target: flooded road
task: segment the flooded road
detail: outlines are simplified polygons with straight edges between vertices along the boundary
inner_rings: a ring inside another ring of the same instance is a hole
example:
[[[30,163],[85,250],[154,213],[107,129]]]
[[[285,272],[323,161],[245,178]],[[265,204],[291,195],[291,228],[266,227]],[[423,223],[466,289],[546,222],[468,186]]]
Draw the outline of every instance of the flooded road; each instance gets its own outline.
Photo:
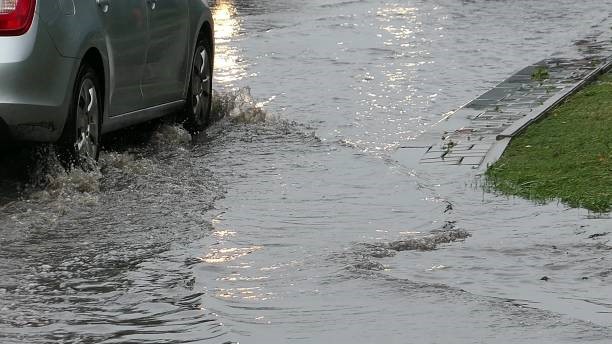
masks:
[[[0,160],[0,343],[592,343],[612,342],[612,219],[554,203],[538,205],[485,192],[473,169],[418,165],[419,157],[400,153],[398,147],[438,140],[443,133],[436,125],[443,117],[524,66],[550,56],[571,57],[585,53],[576,42],[585,39],[610,39],[612,1],[464,1],[220,0],[211,3],[216,21],[217,54],[216,58],[217,122],[195,138],[171,124],[154,123],[108,136],[98,171],[65,173],[53,157],[52,148],[5,149]]]

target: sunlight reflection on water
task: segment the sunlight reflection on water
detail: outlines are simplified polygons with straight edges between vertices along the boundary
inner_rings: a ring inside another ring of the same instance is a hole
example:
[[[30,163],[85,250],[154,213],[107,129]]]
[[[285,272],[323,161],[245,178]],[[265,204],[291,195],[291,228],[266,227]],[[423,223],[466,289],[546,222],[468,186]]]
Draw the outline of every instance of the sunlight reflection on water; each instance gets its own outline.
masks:
[[[215,43],[216,47],[215,56],[215,67],[214,76],[218,84],[227,87],[232,87],[234,82],[243,78],[247,75],[246,68],[242,51],[234,46],[229,44],[240,35],[241,25],[233,0],[220,0],[211,7],[215,26]]]

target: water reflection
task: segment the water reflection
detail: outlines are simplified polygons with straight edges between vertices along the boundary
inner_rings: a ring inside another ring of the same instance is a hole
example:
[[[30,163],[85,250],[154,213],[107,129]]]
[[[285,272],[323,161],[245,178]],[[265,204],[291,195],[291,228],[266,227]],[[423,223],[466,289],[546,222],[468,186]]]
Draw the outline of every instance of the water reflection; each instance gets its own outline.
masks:
[[[227,262],[232,261],[245,256],[261,249],[261,246],[250,246],[252,247],[241,248],[237,248],[233,247],[229,248],[211,249],[211,251],[203,257],[199,257],[202,261],[210,264],[219,263],[223,263]]]
[[[218,84],[221,88],[234,86],[234,82],[243,78],[246,76],[246,64],[241,50],[233,44],[239,36],[241,29],[241,22],[238,18],[234,0],[219,0],[214,2],[211,6],[213,17],[215,24],[215,78]]]
[[[441,27],[440,18],[431,5],[408,6],[404,3],[396,1],[382,4],[366,18],[377,28],[376,39],[373,38],[361,47],[371,60],[367,68],[359,69],[353,77],[357,82],[352,85],[353,90],[357,91],[360,107],[355,113],[355,131],[343,130],[343,142],[367,152],[392,152],[403,142],[413,140],[422,133],[428,122],[423,115],[436,99],[439,90],[426,85],[425,78],[435,72],[430,54],[431,47],[437,38],[424,31],[424,26],[434,22],[436,27]],[[365,20],[357,19],[358,23]]]
[[[235,37],[240,29],[240,24],[236,16],[236,8],[232,0],[220,0],[215,3],[212,8],[214,23],[215,21],[215,35],[216,43],[225,43],[231,40],[231,38]]]

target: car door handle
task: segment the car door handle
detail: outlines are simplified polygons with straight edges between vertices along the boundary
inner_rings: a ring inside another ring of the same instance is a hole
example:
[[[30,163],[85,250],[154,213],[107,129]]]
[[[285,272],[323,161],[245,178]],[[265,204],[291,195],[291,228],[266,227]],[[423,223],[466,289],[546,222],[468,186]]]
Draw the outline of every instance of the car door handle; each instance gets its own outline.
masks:
[[[147,0],[147,2],[151,10],[155,10],[156,9],[157,1],[158,0]]]
[[[102,11],[102,12],[106,13],[109,11],[110,7],[110,0],[96,0],[96,2],[98,6]]]

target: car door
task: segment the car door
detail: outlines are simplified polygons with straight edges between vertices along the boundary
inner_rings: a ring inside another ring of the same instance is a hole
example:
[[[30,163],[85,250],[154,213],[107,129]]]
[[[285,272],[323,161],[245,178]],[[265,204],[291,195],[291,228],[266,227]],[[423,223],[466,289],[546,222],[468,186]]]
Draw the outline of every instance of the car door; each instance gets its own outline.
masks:
[[[146,61],[146,54],[148,45],[147,0],[89,0],[97,3],[105,34],[106,42],[108,49],[109,66],[111,78],[109,90],[109,116],[116,116],[143,108],[143,99],[141,87],[141,83]]]
[[[182,99],[184,87],[186,80],[188,62],[189,30],[189,21],[188,0],[147,0],[148,6],[149,30],[149,43],[142,85],[144,100],[147,107],[159,105]]]

